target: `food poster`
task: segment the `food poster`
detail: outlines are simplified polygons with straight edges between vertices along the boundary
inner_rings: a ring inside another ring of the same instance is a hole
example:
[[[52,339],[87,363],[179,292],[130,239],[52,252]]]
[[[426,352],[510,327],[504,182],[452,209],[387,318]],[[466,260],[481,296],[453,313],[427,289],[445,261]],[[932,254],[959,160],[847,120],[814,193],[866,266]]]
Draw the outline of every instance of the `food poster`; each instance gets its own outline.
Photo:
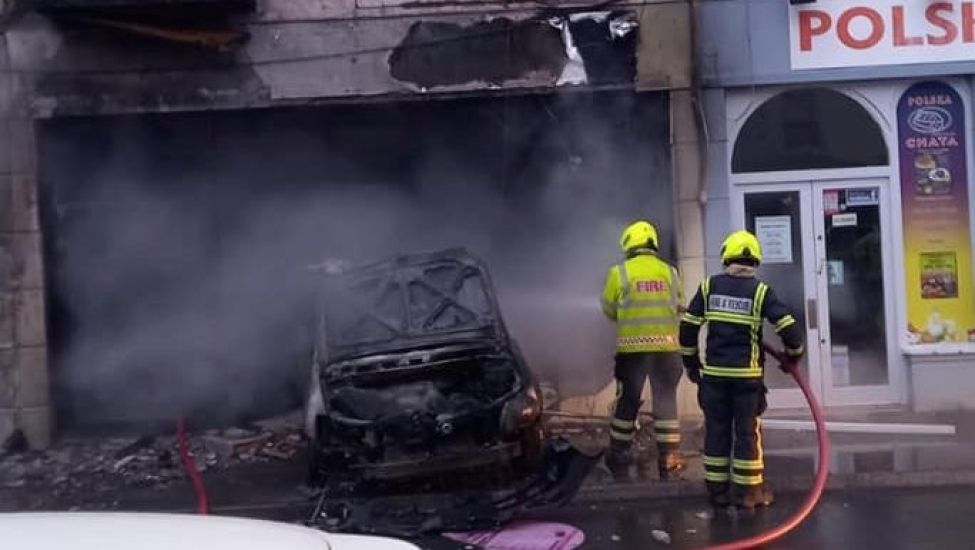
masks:
[[[946,83],[932,81],[915,84],[904,93],[898,105],[899,154],[903,221],[907,321],[907,344],[920,350],[945,344],[975,343],[975,292],[972,273],[972,245],[969,206],[969,183],[967,171],[965,117],[964,106],[958,93]]]

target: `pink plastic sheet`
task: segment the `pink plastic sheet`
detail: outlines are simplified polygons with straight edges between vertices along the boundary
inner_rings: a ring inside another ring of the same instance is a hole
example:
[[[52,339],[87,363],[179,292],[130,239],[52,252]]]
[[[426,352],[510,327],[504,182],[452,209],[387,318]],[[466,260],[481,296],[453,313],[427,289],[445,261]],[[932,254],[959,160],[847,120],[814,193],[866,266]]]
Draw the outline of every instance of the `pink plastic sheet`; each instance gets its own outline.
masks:
[[[475,546],[488,550],[572,550],[580,546],[585,541],[585,535],[581,530],[566,524],[547,522],[525,521],[511,523],[492,531],[484,531],[457,533],[444,533],[445,537],[458,542]]]

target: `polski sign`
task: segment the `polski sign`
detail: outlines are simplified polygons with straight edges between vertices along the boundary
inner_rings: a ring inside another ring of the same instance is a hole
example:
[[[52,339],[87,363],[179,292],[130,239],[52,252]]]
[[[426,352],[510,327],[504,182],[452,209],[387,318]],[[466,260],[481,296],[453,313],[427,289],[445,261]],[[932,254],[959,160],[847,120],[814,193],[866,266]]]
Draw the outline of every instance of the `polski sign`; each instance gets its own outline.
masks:
[[[975,1],[869,0],[854,1],[844,0],[821,0],[811,4],[790,6],[790,43],[791,63],[792,69],[808,69],[922,63],[930,63],[975,60]]]

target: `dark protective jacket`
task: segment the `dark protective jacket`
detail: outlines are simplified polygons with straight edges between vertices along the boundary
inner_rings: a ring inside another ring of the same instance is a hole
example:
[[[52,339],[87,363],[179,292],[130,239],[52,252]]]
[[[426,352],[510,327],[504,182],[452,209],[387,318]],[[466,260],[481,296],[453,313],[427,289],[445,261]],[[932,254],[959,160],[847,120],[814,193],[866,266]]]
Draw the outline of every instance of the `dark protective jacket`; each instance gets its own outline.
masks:
[[[739,379],[761,379],[764,374],[764,353],[761,348],[763,319],[768,319],[784,342],[787,354],[798,358],[803,352],[803,330],[787,308],[767,284],[754,277],[755,268],[731,264],[725,272],[705,279],[694,296],[681,320],[679,335],[682,356],[699,358],[698,337],[701,326],[707,322],[706,358],[700,373],[709,377]]]

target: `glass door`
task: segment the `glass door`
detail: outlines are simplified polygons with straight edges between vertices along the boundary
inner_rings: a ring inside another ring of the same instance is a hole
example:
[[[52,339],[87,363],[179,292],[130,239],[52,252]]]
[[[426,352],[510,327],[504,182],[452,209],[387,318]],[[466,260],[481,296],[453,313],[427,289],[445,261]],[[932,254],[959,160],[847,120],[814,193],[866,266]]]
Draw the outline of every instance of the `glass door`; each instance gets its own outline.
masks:
[[[875,404],[897,402],[900,383],[900,356],[895,347],[892,295],[891,238],[885,232],[888,217],[885,182],[880,179],[849,182],[803,182],[749,185],[736,197],[740,200],[737,211],[744,214],[744,226],[757,235],[763,246],[763,260],[759,275],[792,310],[797,320],[806,330],[807,353],[800,367],[822,401],[830,405]],[[775,408],[803,407],[804,401],[793,380],[781,372],[770,358],[766,370],[766,383],[769,387],[769,406]],[[764,331],[766,340],[780,346],[772,327],[766,323]]]
[[[813,229],[810,182],[788,184],[776,184],[768,186],[749,186],[742,196],[745,227],[759,238],[763,247],[763,260],[759,275],[790,308],[800,325],[806,327],[809,341],[818,341],[818,312],[816,306],[817,284],[812,267],[814,263]],[[774,360],[768,359],[766,371],[766,383],[769,388],[769,406],[775,408],[801,407],[804,403],[801,393],[791,378],[775,367]],[[808,352],[800,364],[803,373],[817,389],[822,383],[818,346],[807,346]],[[766,322],[764,332],[767,341],[779,345],[774,336],[774,328]]]
[[[895,324],[891,322],[893,308],[888,302],[892,291],[890,236],[885,234],[887,215],[884,185],[880,181],[847,183],[825,182],[814,184],[813,193],[815,232],[817,291],[820,308],[819,352],[824,360],[822,377],[825,402],[829,404],[864,404],[887,403],[897,400],[891,366],[899,357],[892,336]]]

